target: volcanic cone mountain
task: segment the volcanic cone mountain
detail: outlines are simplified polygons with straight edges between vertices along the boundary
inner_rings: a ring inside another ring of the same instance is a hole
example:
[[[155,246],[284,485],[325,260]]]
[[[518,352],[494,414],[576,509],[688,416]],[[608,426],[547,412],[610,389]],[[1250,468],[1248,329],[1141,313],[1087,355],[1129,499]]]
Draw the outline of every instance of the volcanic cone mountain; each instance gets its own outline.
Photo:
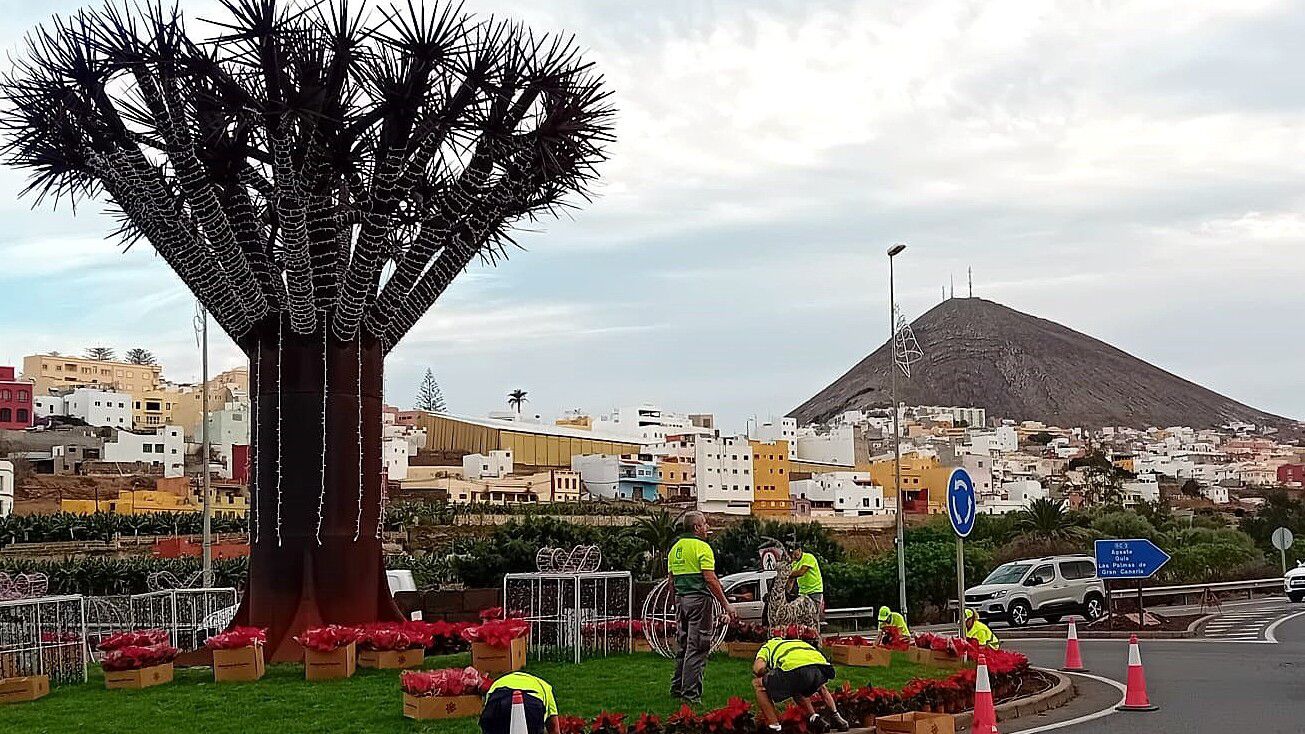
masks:
[[[1060,426],[1167,426],[1216,427],[1231,421],[1245,421],[1259,426],[1292,427],[1295,421],[1252,408],[1168,372],[1101,341],[1048,320],[1032,316],[991,301],[977,298],[946,299],[911,323],[924,355],[912,365],[910,378],[899,377],[899,396],[906,405],[944,405],[984,407],[990,417],[1037,420]],[[844,411],[890,406],[890,348],[885,343],[842,376],[790,413],[801,423],[825,421]]]

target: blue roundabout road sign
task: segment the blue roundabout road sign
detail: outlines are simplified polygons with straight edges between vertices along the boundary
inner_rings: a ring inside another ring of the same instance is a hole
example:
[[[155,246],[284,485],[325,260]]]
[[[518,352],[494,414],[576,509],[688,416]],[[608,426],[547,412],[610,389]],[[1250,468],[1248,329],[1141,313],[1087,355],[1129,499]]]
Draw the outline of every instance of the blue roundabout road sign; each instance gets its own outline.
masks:
[[[954,530],[959,537],[963,538],[968,536],[973,530],[977,514],[977,505],[973,481],[966,470],[958,468],[949,476],[946,502],[948,515]]]

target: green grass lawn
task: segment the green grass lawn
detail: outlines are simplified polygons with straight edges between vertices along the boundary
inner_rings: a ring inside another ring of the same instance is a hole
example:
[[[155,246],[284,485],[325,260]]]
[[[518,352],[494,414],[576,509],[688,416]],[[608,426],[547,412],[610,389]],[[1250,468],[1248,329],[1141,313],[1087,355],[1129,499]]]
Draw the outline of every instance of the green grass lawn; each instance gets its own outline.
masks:
[[[62,732],[106,732],[136,734],[199,732],[210,734],[322,732],[434,732],[438,734],[468,734],[479,731],[475,719],[417,722],[403,718],[398,671],[361,670],[348,681],[304,682],[302,665],[271,665],[263,681],[215,685],[209,668],[178,669],[173,683],[143,690],[105,690],[99,669],[94,667],[89,684],[58,687],[41,701],[0,707],[0,731],[30,734]],[[603,710],[668,714],[680,707],[667,693],[674,663],[652,654],[634,654],[591,660],[579,665],[541,662],[529,664],[528,670],[553,684],[561,713],[590,717]],[[707,666],[703,710],[719,707],[735,694],[751,700],[750,661],[715,655]],[[854,684],[899,688],[913,677],[947,676],[950,672],[916,665],[895,654],[891,668],[839,668],[836,686],[847,680]],[[426,659],[426,668],[463,667],[470,663],[468,654]]]

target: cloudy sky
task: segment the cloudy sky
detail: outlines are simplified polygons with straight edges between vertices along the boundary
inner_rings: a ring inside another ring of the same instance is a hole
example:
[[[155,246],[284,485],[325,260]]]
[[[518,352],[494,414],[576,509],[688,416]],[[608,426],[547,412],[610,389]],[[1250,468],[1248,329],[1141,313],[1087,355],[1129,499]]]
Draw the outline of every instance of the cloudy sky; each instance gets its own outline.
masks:
[[[522,19],[538,31],[572,31],[607,77],[618,107],[617,136],[595,204],[522,236],[526,249],[498,268],[473,267],[388,360],[387,398],[406,408],[426,367],[433,368],[454,412],[477,414],[502,407],[509,389],[527,389],[533,409],[548,415],[576,406],[593,412],[649,399],[678,410],[716,412],[727,427],[741,428],[746,416],[782,414],[821,388],[887,337],[885,245],[904,240],[911,248],[898,260],[898,297],[912,318],[933,306],[953,273],[960,293],[968,266],[974,268],[975,294],[1070,326],[1253,406],[1305,419],[1305,43],[1305,6],[1297,2],[1178,0],[1030,2],[499,0],[468,0],[467,9]],[[95,205],[32,209],[17,197],[22,177],[0,173],[0,364],[18,364],[24,354],[101,344],[154,350],[173,381],[197,379],[200,365],[191,328],[193,303],[175,277],[145,245],[122,254],[101,238],[109,227]],[[0,42],[14,50],[26,28],[81,3],[4,0]],[[241,356],[225,338],[218,338],[215,368],[238,365]],[[184,1],[192,15],[209,15],[209,3]]]

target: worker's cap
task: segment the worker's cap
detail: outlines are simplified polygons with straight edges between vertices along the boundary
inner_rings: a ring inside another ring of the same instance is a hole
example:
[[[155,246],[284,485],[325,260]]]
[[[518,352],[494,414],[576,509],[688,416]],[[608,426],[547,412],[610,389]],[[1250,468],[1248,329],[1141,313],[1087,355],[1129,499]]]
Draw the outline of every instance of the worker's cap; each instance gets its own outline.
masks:
[[[966,620],[970,620],[974,618],[975,614],[972,609],[964,609],[964,616]]]
[[[888,620],[890,613],[890,609],[886,606],[881,606],[878,611],[878,620],[882,622]]]

